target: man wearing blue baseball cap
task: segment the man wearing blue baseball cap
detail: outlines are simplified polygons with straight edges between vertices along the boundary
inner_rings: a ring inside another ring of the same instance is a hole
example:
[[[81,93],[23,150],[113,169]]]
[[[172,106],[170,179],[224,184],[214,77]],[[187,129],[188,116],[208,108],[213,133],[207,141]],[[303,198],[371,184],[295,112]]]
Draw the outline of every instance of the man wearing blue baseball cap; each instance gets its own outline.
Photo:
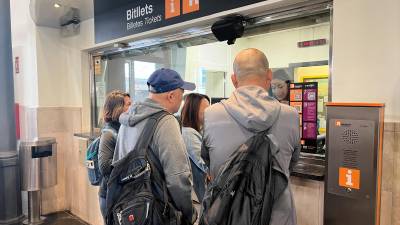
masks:
[[[184,90],[193,90],[197,87],[193,83],[185,82],[177,72],[173,70],[164,68],[154,71],[148,80],[149,96],[142,102],[138,102],[131,106],[128,112],[122,114],[120,118],[121,125],[118,136],[113,161],[115,163],[121,159],[134,149],[137,142],[149,118],[154,115],[160,112],[165,111],[170,113],[161,119],[157,125],[153,136],[150,143],[150,149],[158,159],[162,167],[165,178],[166,185],[174,206],[181,211],[186,222],[193,224],[197,218],[197,214],[192,201],[192,181],[190,165],[183,139],[181,135],[179,123],[172,114],[177,113],[182,101]]]

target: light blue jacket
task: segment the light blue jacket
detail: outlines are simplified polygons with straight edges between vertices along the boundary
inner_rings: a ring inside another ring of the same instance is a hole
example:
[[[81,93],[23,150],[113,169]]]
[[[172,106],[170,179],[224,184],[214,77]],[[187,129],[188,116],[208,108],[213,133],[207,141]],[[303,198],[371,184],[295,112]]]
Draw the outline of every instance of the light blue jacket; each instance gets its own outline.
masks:
[[[206,188],[206,181],[205,183],[206,176],[207,172],[208,174],[208,169],[204,161],[201,157],[202,135],[194,129],[189,127],[182,127],[182,134],[186,147],[191,164],[191,169],[192,169],[194,189],[197,196],[199,202],[202,202]]]
[[[194,129],[190,127],[183,127],[182,130],[182,134],[187,150],[189,157],[198,168],[204,172],[207,173],[207,167],[204,161],[201,157],[201,155],[202,135]]]

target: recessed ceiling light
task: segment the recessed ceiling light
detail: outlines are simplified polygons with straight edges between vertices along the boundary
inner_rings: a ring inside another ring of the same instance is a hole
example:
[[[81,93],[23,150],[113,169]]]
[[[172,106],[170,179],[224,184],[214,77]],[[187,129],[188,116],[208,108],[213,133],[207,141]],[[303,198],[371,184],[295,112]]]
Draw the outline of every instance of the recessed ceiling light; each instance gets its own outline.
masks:
[[[54,5],[55,8],[60,8],[62,6],[60,4],[56,3]]]

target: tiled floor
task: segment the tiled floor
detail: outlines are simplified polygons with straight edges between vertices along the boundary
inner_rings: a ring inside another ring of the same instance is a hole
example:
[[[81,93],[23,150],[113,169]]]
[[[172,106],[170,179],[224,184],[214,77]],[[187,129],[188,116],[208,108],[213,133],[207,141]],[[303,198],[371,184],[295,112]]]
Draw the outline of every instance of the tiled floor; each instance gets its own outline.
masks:
[[[85,222],[73,215],[68,212],[59,212],[57,213],[46,215],[45,223],[44,221],[43,225],[87,225],[89,224]]]

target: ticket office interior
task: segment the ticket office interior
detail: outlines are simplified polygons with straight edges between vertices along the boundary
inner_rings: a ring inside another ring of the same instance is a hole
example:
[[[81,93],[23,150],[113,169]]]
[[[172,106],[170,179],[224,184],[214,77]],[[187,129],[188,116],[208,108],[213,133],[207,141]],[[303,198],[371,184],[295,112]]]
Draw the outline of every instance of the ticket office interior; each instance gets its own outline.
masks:
[[[230,77],[233,72],[232,65],[236,54],[240,51],[247,48],[258,48],[266,54],[273,72],[273,79],[270,94],[283,103],[290,104],[289,83],[314,82],[318,83],[317,105],[318,135],[323,136],[326,131],[326,109],[325,104],[329,99],[329,68],[331,29],[330,12],[320,12],[322,13],[257,25],[246,29],[244,37],[237,39],[235,45],[229,45],[225,42],[218,42],[212,34],[204,34],[193,38],[174,41],[145,47],[114,51],[93,55],[94,70],[92,76],[92,91],[92,127],[96,130],[101,127],[99,115],[107,93],[116,89],[128,92],[132,98],[133,102],[142,101],[148,95],[147,79],[154,70],[161,68],[171,68],[177,71],[185,80],[196,83],[196,92],[208,95],[211,98],[228,98],[234,90]],[[321,45],[309,46],[300,46],[302,42],[310,40],[325,40]],[[316,150],[310,152],[319,155],[324,155],[325,149],[321,146]]]

